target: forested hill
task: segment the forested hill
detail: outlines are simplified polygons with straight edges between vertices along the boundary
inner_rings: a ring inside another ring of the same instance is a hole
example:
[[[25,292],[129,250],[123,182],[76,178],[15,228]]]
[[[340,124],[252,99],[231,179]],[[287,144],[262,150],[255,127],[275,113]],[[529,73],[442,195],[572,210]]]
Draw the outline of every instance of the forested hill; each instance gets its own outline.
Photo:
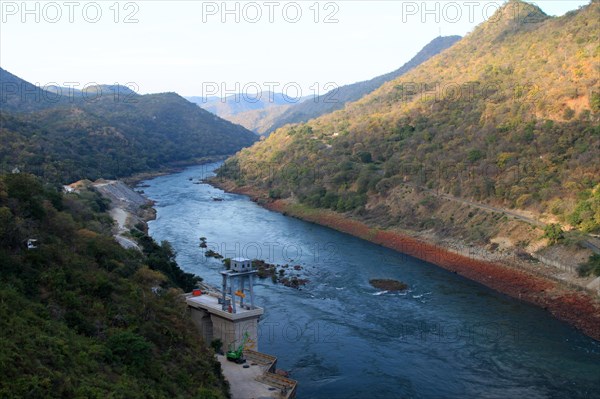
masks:
[[[0,96],[0,163],[3,171],[10,171],[16,167],[23,171],[29,171],[53,181],[68,182],[81,179],[115,178],[174,165],[191,163],[202,158],[229,155],[255,142],[258,138],[255,134],[242,127],[224,120],[200,108],[174,93],[138,95],[124,87],[104,86],[89,88],[85,95],[76,91],[73,96],[65,90],[58,94],[42,90],[5,71],[0,72],[2,92]]]
[[[440,36],[431,41],[408,62],[398,69],[394,71],[363,82],[359,82],[339,87],[330,92],[315,98],[311,98],[301,103],[293,105],[279,116],[275,118],[267,132],[267,134],[286,124],[304,122],[320,116],[343,108],[347,102],[348,103],[359,100],[359,99],[378,88],[386,82],[397,78],[401,76],[436,55],[450,47],[460,40],[461,36],[448,36],[444,37]],[[233,121],[240,122],[241,115]]]
[[[171,247],[166,243],[158,245],[140,231],[131,230],[139,238],[144,252],[122,249],[111,236],[112,219],[106,212],[108,204],[97,192],[85,188],[79,193],[63,194],[34,176],[21,173],[0,176],[0,342],[0,398],[228,398],[228,389],[212,350],[208,349],[187,314],[181,294],[190,290],[198,279],[177,267]],[[28,239],[35,239],[31,249],[27,245]]]
[[[492,17],[451,48],[344,109],[302,124],[285,127],[231,159],[221,173],[236,179],[239,184],[248,184],[270,190],[272,197],[293,197],[310,206],[328,208],[343,212],[354,211],[388,226],[401,226],[409,215],[422,215],[421,224],[412,227],[433,228],[440,221],[435,211],[442,205],[434,198],[420,198],[417,204],[402,192],[402,187],[416,187],[467,199],[546,214],[588,232],[600,229],[600,106],[598,33],[600,29],[600,2],[595,0],[587,6],[557,18],[547,16],[537,7],[521,1],[510,0]],[[485,241],[493,231],[478,237]],[[448,224],[456,219],[446,214]]]

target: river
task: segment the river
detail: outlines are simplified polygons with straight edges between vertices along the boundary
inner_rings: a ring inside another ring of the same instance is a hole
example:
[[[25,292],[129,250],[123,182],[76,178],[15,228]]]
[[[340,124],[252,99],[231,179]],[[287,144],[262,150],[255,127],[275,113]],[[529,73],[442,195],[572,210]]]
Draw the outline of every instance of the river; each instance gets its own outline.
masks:
[[[157,218],[149,223],[150,234],[158,241],[169,240],[177,251],[177,261],[184,270],[198,274],[211,284],[220,285],[220,261],[205,257],[199,246],[199,237],[206,237],[210,248],[228,257],[243,256],[280,264],[302,265],[300,273],[311,281],[299,291],[261,279],[256,290],[256,303],[266,311],[259,325],[259,350],[278,356],[278,367],[291,371],[291,377],[299,381],[298,398],[348,399],[353,398],[600,398],[600,344],[536,307],[508,297],[433,265],[333,230],[292,218],[261,208],[247,197],[228,193],[198,181],[218,167],[217,163],[192,167],[178,173],[159,177],[143,182],[145,195],[156,202]],[[371,278],[389,278],[406,282],[411,288],[403,293],[382,292],[368,284]]]

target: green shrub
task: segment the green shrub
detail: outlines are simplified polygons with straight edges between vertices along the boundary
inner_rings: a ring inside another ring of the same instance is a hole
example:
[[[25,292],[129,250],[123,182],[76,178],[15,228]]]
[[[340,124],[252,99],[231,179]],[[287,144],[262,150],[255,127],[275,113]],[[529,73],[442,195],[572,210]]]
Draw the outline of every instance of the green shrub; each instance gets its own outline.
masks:
[[[150,343],[143,337],[130,331],[123,331],[117,333],[109,338],[107,342],[107,346],[114,358],[123,364],[128,366],[132,366],[136,368],[143,369],[150,359],[152,350],[152,344]]]
[[[563,239],[564,239],[564,233],[560,224],[548,224],[544,229],[544,233],[543,237],[548,239],[549,240],[549,244],[552,245]]]
[[[586,263],[580,264],[577,270],[579,275],[579,276],[583,277],[591,275],[600,276],[600,254],[593,254]]]
[[[222,340],[220,338],[216,338],[211,341],[210,345],[216,353],[219,353],[221,351],[223,344]]]

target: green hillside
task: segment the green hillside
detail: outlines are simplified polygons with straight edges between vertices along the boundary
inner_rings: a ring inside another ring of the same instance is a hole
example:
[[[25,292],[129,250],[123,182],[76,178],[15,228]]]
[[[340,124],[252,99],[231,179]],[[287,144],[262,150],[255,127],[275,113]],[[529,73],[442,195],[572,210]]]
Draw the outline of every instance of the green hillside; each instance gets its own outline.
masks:
[[[600,49],[598,42],[600,2],[594,0],[590,5],[559,18],[548,17],[539,8],[520,1],[511,0],[492,17],[451,48],[399,78],[387,83],[371,94],[341,110],[302,124],[281,128],[265,140],[231,158],[220,172],[222,176],[269,191],[272,198],[292,198],[312,207],[328,208],[341,212],[350,212],[383,227],[406,226],[423,230],[437,227],[441,202],[422,194],[416,199],[402,193],[408,187],[418,191],[429,190],[479,202],[547,214],[585,231],[597,231],[600,227],[600,86]],[[485,240],[491,233],[485,231],[479,239]],[[455,218],[446,214],[446,222],[451,223]],[[472,225],[465,235],[477,230]]]
[[[141,96],[122,88],[117,91],[113,86],[100,86],[86,97],[80,93],[70,98],[66,93],[57,97],[50,93],[40,94],[39,98],[28,96],[22,97],[19,93],[5,92],[1,98],[0,127],[0,164],[5,172],[17,167],[22,171],[29,171],[52,181],[69,182],[80,179],[115,178],[174,165],[190,163],[205,157],[221,156],[231,154],[256,141],[256,135],[248,130],[219,118],[200,108],[174,93],[151,94]],[[2,78],[10,77],[10,83],[23,87],[30,84],[4,71]]]
[[[220,366],[188,317],[180,294],[198,279],[180,270],[174,262],[174,255],[168,244],[158,245],[139,231],[145,253],[121,248],[110,235],[112,220],[105,211],[108,205],[95,191],[84,190],[79,194],[63,194],[29,174],[0,175],[0,341],[0,397],[5,398],[223,398],[228,396],[228,388],[220,372]],[[27,239],[36,239],[35,248],[27,249]]]

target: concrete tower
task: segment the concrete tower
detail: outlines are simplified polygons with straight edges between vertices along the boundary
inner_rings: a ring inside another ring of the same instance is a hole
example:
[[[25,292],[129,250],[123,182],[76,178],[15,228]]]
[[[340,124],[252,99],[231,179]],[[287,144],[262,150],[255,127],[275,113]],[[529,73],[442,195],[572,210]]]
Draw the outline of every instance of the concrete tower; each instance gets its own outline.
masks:
[[[191,312],[192,319],[202,332],[205,340],[208,344],[214,339],[219,338],[223,343],[223,349],[227,350],[232,346],[238,346],[242,341],[246,331],[249,337],[246,349],[258,350],[258,322],[264,310],[254,304],[253,279],[256,272],[252,267],[250,259],[240,258],[233,258],[230,269],[221,271],[222,279],[222,292],[204,292],[199,295],[188,294],[186,301]],[[245,298],[249,295],[249,303]]]

